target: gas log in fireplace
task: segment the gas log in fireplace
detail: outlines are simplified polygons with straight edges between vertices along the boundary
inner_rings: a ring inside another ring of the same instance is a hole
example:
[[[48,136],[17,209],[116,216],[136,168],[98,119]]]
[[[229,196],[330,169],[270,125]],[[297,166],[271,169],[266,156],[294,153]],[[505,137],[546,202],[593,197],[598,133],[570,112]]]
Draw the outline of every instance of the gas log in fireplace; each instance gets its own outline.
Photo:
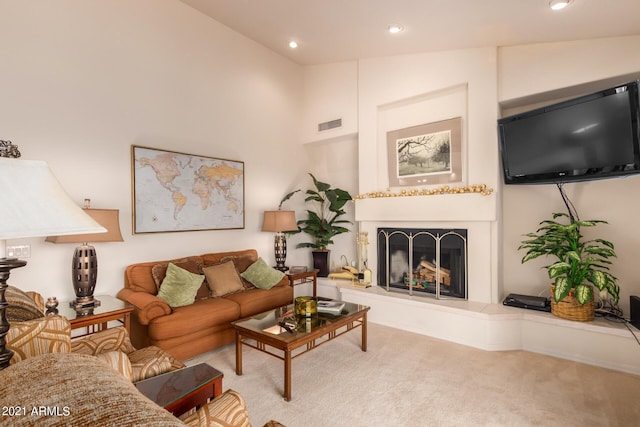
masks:
[[[411,295],[430,295],[436,298],[467,298],[467,229],[425,229],[403,228],[378,228],[377,234],[378,266],[378,285],[389,291],[405,292]]]

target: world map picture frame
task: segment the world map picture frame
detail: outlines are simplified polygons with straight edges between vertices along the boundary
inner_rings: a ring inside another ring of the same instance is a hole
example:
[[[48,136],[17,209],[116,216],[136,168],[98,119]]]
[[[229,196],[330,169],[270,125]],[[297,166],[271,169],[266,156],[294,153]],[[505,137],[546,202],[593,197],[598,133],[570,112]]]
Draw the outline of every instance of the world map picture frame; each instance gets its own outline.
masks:
[[[131,145],[132,186],[132,234],[233,229],[244,229],[245,225],[244,193],[244,162],[240,161],[210,157],[136,145]]]

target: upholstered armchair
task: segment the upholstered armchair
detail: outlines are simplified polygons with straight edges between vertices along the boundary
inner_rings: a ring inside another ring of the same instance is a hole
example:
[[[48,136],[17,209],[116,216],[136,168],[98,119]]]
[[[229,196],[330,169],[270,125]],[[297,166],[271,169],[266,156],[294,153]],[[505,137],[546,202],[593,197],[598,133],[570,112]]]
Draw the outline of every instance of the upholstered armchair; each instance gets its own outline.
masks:
[[[153,426],[160,427],[177,426],[200,427],[251,427],[245,402],[240,394],[232,390],[228,390],[193,413],[180,420],[142,395],[133,384],[120,375],[114,375],[110,368],[91,356],[72,353],[54,353],[33,357],[12,365],[1,372],[0,401],[18,410],[9,417],[0,418],[0,426],[96,426]],[[269,421],[263,427],[285,427],[274,421]],[[41,408],[46,408],[46,413],[42,412]]]
[[[126,361],[121,360],[121,354],[126,355],[131,367],[131,381],[136,382],[157,375],[186,367],[183,363],[175,358],[169,353],[155,346],[150,346],[137,350],[132,346],[128,333],[123,326],[109,329],[90,335],[71,340],[71,352],[81,354],[95,355],[109,362],[112,366],[116,364],[126,371],[129,370]]]
[[[7,289],[6,298],[8,302],[7,317],[11,325],[6,337],[7,348],[15,352],[9,364],[15,364],[28,358],[51,353],[75,353],[96,356],[123,374],[129,381],[136,382],[160,374],[185,367],[183,363],[162,349],[152,346],[137,350],[132,345],[125,327],[116,327],[78,338],[71,339],[71,327],[67,318],[57,315],[44,315],[44,305],[42,297],[38,293],[24,292],[11,286]]]

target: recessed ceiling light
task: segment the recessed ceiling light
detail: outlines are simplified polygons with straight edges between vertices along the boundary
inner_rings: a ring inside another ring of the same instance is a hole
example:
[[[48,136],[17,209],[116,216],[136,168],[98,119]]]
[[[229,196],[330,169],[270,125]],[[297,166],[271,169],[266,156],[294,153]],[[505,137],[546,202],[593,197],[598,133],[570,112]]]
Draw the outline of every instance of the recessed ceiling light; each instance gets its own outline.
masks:
[[[394,34],[398,33],[403,31],[403,27],[401,25],[391,24],[393,25],[389,25],[388,28],[389,33]]]
[[[294,49],[298,47],[298,46],[297,42],[293,41],[290,41],[289,43],[289,47],[292,49]]]
[[[549,3],[550,8],[554,10],[559,10],[563,9],[568,6],[571,2],[571,0],[551,0]]]

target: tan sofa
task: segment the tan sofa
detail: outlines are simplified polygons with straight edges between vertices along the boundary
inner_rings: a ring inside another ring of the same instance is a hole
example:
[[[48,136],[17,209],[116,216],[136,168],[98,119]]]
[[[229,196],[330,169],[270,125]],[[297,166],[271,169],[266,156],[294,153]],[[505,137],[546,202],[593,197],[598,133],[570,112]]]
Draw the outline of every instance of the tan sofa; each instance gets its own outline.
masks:
[[[140,348],[153,345],[168,351],[179,359],[183,360],[233,342],[235,333],[230,325],[233,321],[288,304],[293,302],[293,291],[286,276],[277,284],[268,290],[257,288],[242,278],[242,289],[222,295],[216,294],[216,287],[212,285],[216,278],[209,275],[200,289],[193,304],[173,308],[157,296],[163,270],[171,262],[190,271],[202,273],[207,268],[231,261],[235,267],[236,275],[242,273],[258,259],[257,251],[253,249],[238,251],[214,253],[191,256],[173,260],[143,262],[130,265],[125,268],[124,287],[117,295],[120,299],[129,302],[135,307],[131,321],[131,339],[134,346]]]

